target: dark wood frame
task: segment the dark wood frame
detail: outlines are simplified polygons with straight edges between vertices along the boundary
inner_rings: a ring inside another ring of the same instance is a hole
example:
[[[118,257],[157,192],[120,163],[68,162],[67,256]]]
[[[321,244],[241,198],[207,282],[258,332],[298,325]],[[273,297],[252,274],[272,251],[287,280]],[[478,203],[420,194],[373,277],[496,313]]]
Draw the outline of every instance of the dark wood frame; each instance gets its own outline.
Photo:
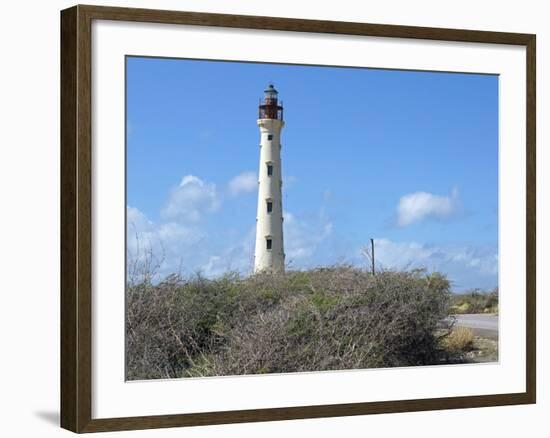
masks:
[[[531,34],[510,33],[326,21],[186,12],[89,6],[80,5],[61,11],[61,426],[75,432],[90,432],[295,419],[462,408],[536,403],[536,208],[536,159],[535,144],[536,78],[535,74],[536,36]],[[527,59],[526,115],[527,187],[526,299],[527,309],[526,332],[526,392],[505,394],[327,405],[169,415],[92,419],[92,386],[91,249],[92,245],[91,222],[92,159],[91,152],[91,22],[102,19],[128,21],[324,33],[518,45],[526,47]]]

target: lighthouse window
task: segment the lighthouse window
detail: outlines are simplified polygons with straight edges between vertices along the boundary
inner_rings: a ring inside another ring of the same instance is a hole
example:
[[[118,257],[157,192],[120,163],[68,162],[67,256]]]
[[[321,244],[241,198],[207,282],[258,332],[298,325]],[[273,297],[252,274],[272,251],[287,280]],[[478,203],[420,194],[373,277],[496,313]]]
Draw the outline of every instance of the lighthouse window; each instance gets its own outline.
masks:
[[[271,238],[267,238],[266,241],[266,248],[267,250],[271,250],[272,248],[272,240]]]
[[[272,176],[273,174],[273,165],[268,163],[267,166],[267,174],[268,176]]]
[[[268,200],[267,203],[267,213],[271,213],[273,208],[273,204],[272,201]]]
[[[273,140],[273,135],[272,134],[268,134],[268,140]]]

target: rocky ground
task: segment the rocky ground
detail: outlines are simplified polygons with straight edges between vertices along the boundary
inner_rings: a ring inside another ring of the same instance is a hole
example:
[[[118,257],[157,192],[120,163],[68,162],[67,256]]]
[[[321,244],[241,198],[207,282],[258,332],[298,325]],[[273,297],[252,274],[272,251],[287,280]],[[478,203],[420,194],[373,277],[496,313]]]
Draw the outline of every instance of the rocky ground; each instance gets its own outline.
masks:
[[[498,355],[498,340],[492,339],[487,338],[479,336],[475,336],[472,350],[467,353],[466,354],[467,359],[473,362],[477,363],[492,362],[496,362],[499,360]]]

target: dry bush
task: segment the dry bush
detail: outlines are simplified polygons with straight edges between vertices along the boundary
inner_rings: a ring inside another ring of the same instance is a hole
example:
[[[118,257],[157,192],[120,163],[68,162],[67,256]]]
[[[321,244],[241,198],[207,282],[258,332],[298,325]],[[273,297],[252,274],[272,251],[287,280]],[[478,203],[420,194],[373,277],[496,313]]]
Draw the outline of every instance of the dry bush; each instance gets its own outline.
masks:
[[[450,298],[448,281],[440,274],[428,274],[423,270],[379,272],[376,276],[350,266],[337,266],[306,271],[292,271],[278,275],[262,274],[244,278],[233,272],[212,281],[198,275],[188,278],[174,276],[157,285],[147,282],[128,285],[127,297],[127,378],[134,379],[310,371],[437,364],[451,361],[441,339],[450,334],[453,322],[447,318]]]
[[[474,336],[474,332],[470,329],[465,327],[455,327],[452,331],[448,337],[446,337],[444,344],[447,349],[452,352],[465,352],[470,351],[473,347]]]

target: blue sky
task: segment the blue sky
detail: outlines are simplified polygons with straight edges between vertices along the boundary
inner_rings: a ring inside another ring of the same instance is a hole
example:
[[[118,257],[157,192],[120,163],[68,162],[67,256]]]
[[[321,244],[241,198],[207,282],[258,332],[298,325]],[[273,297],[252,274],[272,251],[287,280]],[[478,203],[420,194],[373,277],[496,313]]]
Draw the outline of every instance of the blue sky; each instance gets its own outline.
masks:
[[[127,197],[128,251],[130,259],[143,257],[146,247],[152,250],[159,261],[159,275],[177,271],[215,276],[231,268],[246,273],[252,268],[256,206],[259,132],[256,124],[258,100],[269,81],[274,83],[284,104],[286,125],[282,134],[283,197],[285,248],[289,265],[297,269],[336,263],[367,264],[360,250],[373,237],[376,241],[377,263],[386,268],[421,266],[448,274],[456,291],[475,287],[490,288],[498,285],[498,76],[483,75],[166,59],[128,57],[127,62]]]

